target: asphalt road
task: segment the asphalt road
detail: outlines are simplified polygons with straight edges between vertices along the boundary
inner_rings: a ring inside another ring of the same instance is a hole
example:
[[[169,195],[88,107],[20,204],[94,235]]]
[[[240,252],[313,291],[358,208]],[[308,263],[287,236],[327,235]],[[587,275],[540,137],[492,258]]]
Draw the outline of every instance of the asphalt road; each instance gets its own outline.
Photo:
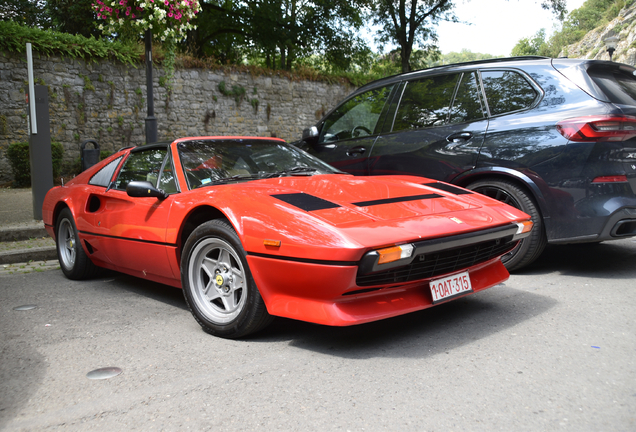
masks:
[[[625,240],[593,246],[563,246],[549,249],[534,267],[487,291],[424,311],[363,326],[335,329],[280,318],[259,335],[240,341],[221,340],[203,333],[187,309],[180,290],[113,273],[88,282],[67,281],[59,270],[0,276],[0,430],[125,431],[242,430],[345,431],[411,430],[416,431],[636,431],[636,240]],[[107,366],[120,367],[124,373],[106,380],[88,380],[87,372]],[[14,306],[37,304],[33,311],[15,311]]]

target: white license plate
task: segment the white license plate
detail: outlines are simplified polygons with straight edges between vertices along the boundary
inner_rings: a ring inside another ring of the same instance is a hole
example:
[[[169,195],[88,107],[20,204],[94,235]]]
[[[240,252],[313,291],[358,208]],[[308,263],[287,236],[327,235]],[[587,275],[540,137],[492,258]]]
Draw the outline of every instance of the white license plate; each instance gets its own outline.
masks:
[[[434,304],[462,294],[472,292],[472,286],[468,272],[462,272],[445,278],[434,280],[430,282],[430,288]]]

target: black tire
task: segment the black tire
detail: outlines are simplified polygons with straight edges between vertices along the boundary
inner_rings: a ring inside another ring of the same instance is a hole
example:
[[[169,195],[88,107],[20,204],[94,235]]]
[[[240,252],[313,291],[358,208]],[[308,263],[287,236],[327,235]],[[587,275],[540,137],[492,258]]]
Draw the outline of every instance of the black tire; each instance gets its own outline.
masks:
[[[206,222],[197,227],[188,238],[185,244],[181,260],[181,277],[184,296],[187,304],[195,319],[207,333],[224,338],[238,338],[258,331],[270,324],[273,318],[268,312],[254,281],[247,263],[246,254],[236,233],[227,220],[218,219]]]
[[[60,213],[57,219],[55,232],[56,236],[56,247],[58,259],[62,271],[67,278],[74,280],[80,280],[89,278],[93,276],[97,273],[98,269],[86,254],[80,242],[79,235],[71,212],[68,208],[64,208]]]
[[[534,226],[531,235],[521,240],[513,250],[502,257],[502,262],[509,271],[517,270],[530,264],[540,256],[544,249],[547,243],[543,221],[537,205],[533,198],[526,190],[512,182],[504,180],[490,179],[485,179],[468,185],[467,188],[485,195],[512,206],[530,215]]]

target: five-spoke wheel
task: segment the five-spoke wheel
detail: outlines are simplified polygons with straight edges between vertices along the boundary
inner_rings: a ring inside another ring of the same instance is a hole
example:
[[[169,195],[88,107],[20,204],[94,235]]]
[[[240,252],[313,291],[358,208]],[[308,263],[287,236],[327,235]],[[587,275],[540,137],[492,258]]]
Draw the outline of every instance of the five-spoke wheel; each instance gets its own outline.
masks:
[[[80,243],[78,232],[71,212],[68,208],[62,210],[57,218],[56,231],[56,246],[59,263],[62,270],[67,278],[77,280],[84,279],[92,276],[96,273],[97,268],[86,254]]]
[[[182,284],[186,301],[195,318],[206,332],[219,336],[233,338],[240,337],[259,330],[268,324],[272,318],[268,313],[248,267],[245,252],[236,233],[226,220],[213,220],[198,226],[189,237],[184,247],[181,264]]]

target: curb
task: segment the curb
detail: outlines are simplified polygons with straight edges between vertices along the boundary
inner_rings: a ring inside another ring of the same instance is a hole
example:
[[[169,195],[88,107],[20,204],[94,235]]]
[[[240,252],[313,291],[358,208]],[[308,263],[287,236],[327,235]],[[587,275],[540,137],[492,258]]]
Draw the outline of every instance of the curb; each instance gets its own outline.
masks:
[[[0,252],[0,264],[6,264],[25,263],[31,261],[38,261],[57,260],[56,246],[47,246],[45,247],[40,247],[28,249]]]
[[[38,261],[57,260],[57,256],[55,244],[49,236],[45,229],[42,221],[31,221],[22,223],[7,225],[0,227],[0,264],[4,265],[7,264],[26,263],[32,261]],[[11,247],[18,247],[13,249],[4,245],[20,243]]]
[[[28,240],[32,238],[37,238],[48,237],[48,233],[46,231],[42,222],[37,223],[33,223],[26,225],[16,225],[0,227],[0,242],[7,242]]]

